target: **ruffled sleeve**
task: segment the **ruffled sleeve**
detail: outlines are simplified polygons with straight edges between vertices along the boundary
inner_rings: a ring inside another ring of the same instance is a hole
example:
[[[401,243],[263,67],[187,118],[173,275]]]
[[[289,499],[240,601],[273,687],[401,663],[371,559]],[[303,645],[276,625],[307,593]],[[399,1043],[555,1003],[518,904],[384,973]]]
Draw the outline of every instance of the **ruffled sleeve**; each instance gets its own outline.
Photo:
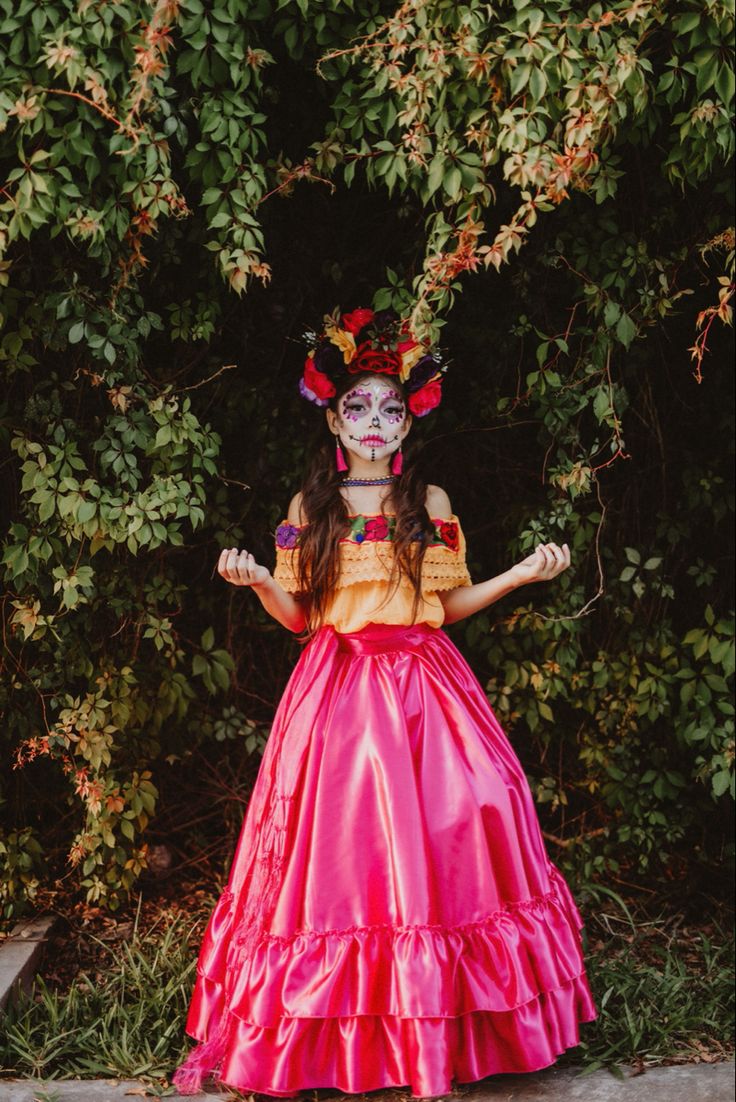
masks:
[[[285,520],[277,528],[275,536],[276,552],[276,561],[273,576],[275,581],[287,592],[299,593],[298,568],[299,555],[298,540],[301,529]]]
[[[466,544],[465,537],[457,517],[453,515],[450,519],[433,518],[435,529],[435,537],[428,546],[424,556],[422,573],[423,589],[429,592],[435,592],[472,584],[466,561]]]

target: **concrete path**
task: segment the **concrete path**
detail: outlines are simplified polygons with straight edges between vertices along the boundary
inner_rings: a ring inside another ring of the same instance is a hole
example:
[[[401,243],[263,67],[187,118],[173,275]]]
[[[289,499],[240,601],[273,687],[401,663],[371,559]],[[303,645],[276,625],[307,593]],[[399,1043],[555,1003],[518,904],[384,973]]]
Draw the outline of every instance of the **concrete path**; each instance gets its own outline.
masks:
[[[527,1075],[496,1076],[460,1089],[449,1098],[464,1102],[735,1102],[734,1062],[651,1068],[641,1074],[632,1074],[629,1068],[623,1068],[623,1081],[606,1071],[598,1071],[582,1077],[578,1069],[553,1068]],[[140,1081],[89,1080],[36,1082],[28,1080],[0,1080],[0,1102],[132,1102],[136,1099],[155,1097],[155,1092],[147,1096]],[[361,1096],[344,1096],[326,1092],[303,1092],[305,1102],[321,1097],[327,1102],[362,1098],[369,1102],[400,1102],[410,1096],[398,1091],[375,1092]],[[232,1096],[225,1093],[202,1093],[195,1096],[196,1102],[222,1102]],[[183,1096],[165,1095],[167,1102],[176,1102]]]
[[[30,992],[34,975],[42,957],[47,941],[57,920],[54,916],[42,915],[16,924],[7,938],[0,942],[0,1011],[15,997],[20,989]]]

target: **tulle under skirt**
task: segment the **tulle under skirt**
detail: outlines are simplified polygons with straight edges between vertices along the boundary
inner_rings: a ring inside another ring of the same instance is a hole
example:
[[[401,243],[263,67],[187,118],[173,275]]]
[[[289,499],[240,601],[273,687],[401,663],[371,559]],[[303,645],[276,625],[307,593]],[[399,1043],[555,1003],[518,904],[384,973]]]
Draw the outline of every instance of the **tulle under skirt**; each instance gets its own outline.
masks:
[[[230,879],[211,916],[201,949],[186,1030],[199,1042],[174,1078],[179,1090],[194,1092],[207,1074],[242,1090],[285,1096],[306,1088],[331,1087],[350,1093],[406,1085],[414,1096],[446,1095],[454,1082],[476,1081],[494,1073],[536,1071],[579,1042],[579,1024],[596,1017],[581,952],[581,918],[565,881],[546,854],[531,793],[519,762],[468,665],[443,631],[423,626],[372,626],[345,636],[326,626],[305,648],[280,701],[234,857]]]

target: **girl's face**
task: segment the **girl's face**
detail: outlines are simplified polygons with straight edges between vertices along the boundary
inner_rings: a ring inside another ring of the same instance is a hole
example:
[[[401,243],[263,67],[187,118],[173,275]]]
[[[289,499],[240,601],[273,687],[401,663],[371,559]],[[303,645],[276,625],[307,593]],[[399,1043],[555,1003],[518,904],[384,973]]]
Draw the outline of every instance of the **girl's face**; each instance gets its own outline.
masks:
[[[328,421],[331,431],[338,435],[342,444],[347,450],[364,459],[373,462],[389,458],[398,448],[409,430],[411,419],[401,394],[391,381],[379,376],[371,376],[357,381],[338,401],[337,413],[327,410]]]

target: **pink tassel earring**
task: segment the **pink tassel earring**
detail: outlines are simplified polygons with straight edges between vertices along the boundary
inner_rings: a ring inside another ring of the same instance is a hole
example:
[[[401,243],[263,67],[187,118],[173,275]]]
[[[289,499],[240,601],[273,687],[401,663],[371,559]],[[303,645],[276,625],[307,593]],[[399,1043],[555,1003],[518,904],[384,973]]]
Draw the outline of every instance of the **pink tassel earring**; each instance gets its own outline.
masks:
[[[392,473],[397,476],[401,475],[403,468],[403,457],[401,445],[392,458],[391,468]]]
[[[336,436],[336,468],[338,472],[344,472],[348,470],[348,466],[341,448],[339,436]]]

